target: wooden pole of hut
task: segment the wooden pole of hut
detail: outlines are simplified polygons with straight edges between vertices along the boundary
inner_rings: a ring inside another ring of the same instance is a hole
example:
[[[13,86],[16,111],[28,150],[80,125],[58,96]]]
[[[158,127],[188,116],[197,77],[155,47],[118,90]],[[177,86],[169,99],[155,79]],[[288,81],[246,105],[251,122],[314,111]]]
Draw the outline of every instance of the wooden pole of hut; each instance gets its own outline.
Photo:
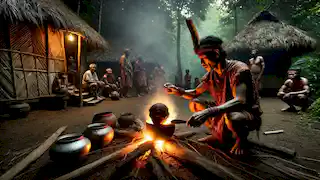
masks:
[[[77,53],[78,66],[77,68],[79,76],[79,89],[80,103],[80,107],[84,106],[83,105],[82,89],[82,83],[81,68],[81,36],[79,35],[77,35],[78,39],[78,55]]]
[[[14,98],[17,98],[16,85],[15,71],[14,70],[15,67],[13,59],[11,46],[10,39],[10,26],[8,22],[6,21],[5,20],[5,24],[3,24],[6,36],[5,34],[4,39],[6,44],[6,48],[10,51],[8,51],[8,56],[10,60],[11,69],[10,69],[12,80],[13,94]]]

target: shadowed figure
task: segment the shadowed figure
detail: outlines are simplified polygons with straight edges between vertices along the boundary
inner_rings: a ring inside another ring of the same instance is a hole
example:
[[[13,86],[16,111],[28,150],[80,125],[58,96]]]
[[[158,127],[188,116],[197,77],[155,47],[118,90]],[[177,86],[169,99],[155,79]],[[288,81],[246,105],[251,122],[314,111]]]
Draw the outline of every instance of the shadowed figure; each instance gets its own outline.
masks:
[[[310,87],[309,89],[308,80],[305,78],[300,76],[300,69],[292,69],[288,71],[288,79],[287,79],[279,90],[278,95],[279,98],[283,101],[289,105],[289,107],[287,108],[282,109],[282,111],[292,112],[296,112],[297,111],[295,107],[293,106],[300,106],[302,111],[306,111],[308,107],[309,103],[308,104],[309,93]]]
[[[128,97],[128,92],[131,87],[132,89],[132,84],[133,84],[132,80],[133,76],[133,70],[132,65],[129,59],[130,51],[129,49],[126,49],[123,54],[120,58],[119,62],[120,64],[121,83],[121,87],[122,87],[121,91],[121,95],[124,97]]]
[[[192,77],[191,77],[189,69],[188,69],[184,72],[186,73],[184,77],[184,83],[185,89],[191,89],[191,81]]]
[[[257,50],[252,50],[252,57],[249,61],[249,66],[250,70],[255,86],[257,92],[259,92],[261,88],[261,78],[263,74],[265,68],[265,64],[264,60],[262,56],[257,56]]]

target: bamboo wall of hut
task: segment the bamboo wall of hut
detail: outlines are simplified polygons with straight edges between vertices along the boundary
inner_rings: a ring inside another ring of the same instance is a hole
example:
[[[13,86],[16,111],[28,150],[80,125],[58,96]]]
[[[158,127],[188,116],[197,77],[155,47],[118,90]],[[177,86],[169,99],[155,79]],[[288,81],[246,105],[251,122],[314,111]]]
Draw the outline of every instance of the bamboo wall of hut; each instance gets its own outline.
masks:
[[[1,71],[0,76],[0,101],[13,100],[19,100],[30,99],[47,96],[52,93],[51,86],[57,72],[66,72],[66,61],[64,43],[64,32],[55,30],[49,26],[41,27],[27,23],[18,23],[16,24],[8,23],[0,28],[0,58],[1,62],[0,67]]]

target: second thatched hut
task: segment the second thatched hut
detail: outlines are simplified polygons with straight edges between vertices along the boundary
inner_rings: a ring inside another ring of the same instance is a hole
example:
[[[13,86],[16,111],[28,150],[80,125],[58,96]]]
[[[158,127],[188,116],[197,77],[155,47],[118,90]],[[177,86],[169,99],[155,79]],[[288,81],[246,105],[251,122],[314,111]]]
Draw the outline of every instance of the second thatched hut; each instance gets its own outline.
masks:
[[[316,46],[316,42],[313,38],[308,36],[307,33],[295,27],[282,22],[269,11],[262,11],[255,16],[242,31],[237,34],[234,39],[225,45],[226,50],[230,59],[236,59],[247,63],[251,56],[251,50],[257,50],[257,54],[263,56],[265,61],[266,66],[262,80],[262,88],[268,91],[271,89],[278,89],[281,85],[288,69],[291,64],[291,58],[314,50]]]

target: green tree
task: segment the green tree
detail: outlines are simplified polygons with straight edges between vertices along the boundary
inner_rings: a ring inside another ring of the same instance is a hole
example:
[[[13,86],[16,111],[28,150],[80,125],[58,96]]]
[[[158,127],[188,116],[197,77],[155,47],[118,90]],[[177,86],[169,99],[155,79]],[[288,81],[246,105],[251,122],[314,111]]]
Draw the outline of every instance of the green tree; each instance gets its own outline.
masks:
[[[176,45],[177,70],[177,76],[178,84],[182,84],[182,80],[183,74],[182,76],[181,54],[181,33],[182,25],[184,22],[185,18],[194,17],[195,20],[204,20],[207,11],[210,6],[209,5],[214,1],[212,0],[159,0],[161,1],[163,5],[170,14],[172,19],[176,22],[174,26],[176,33],[175,37]]]

